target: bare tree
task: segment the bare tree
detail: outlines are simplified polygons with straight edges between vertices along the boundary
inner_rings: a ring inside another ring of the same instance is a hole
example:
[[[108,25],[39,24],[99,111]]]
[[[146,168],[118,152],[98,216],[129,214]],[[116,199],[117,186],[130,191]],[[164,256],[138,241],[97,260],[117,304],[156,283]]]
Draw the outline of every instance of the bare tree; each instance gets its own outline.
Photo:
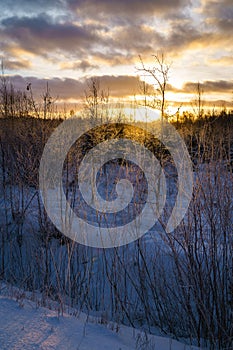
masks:
[[[204,105],[203,100],[203,95],[204,91],[202,87],[201,86],[200,82],[198,81],[196,89],[196,94],[194,100],[193,104],[192,102],[192,107],[196,116],[199,118],[201,118],[203,115],[203,109]]]
[[[158,93],[158,105],[160,109],[161,113],[161,123],[162,135],[163,133],[163,123],[165,115],[166,102],[165,95],[167,87],[168,81],[168,76],[171,64],[166,61],[165,55],[163,53],[159,54],[153,55],[154,61],[154,65],[151,67],[146,67],[141,56],[139,55],[140,62],[141,64],[141,68],[137,68],[137,70],[145,75],[149,76],[153,78],[155,83],[154,84],[155,91]]]
[[[5,75],[3,60],[1,63],[1,78],[0,97],[1,101],[0,99],[1,112],[2,116],[7,117],[9,114],[9,100],[8,91],[9,85],[9,81]]]
[[[108,90],[106,91],[102,89],[101,90],[100,81],[97,77],[92,77],[87,83],[88,88],[85,92],[85,101],[87,109],[88,110],[90,114],[90,118],[93,120],[97,120],[99,117],[102,121],[104,115],[108,112],[109,92]]]

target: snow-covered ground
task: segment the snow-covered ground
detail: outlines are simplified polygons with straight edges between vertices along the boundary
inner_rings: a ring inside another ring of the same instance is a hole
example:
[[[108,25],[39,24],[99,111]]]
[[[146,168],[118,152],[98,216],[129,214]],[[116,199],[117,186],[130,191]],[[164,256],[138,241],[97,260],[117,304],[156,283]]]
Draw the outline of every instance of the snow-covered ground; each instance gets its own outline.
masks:
[[[107,349],[116,350],[127,350],[131,349],[144,350],[197,350],[198,348],[193,346],[191,347],[169,338],[149,335],[128,327],[115,325],[110,323],[100,324],[98,318],[90,317],[84,313],[74,314],[74,310],[62,315],[55,307],[51,309],[39,306],[37,302],[25,297],[25,294],[16,292],[14,296],[7,295],[6,291],[0,294],[0,349],[3,350],[53,350],[103,350]]]
[[[50,302],[38,302],[38,298],[22,297],[22,292],[15,302],[16,294],[1,294],[0,282],[0,350],[9,349],[100,349],[173,350],[196,349],[161,336],[175,336],[181,341],[192,341],[194,345],[211,343],[213,349],[232,349],[232,272],[233,183],[232,175],[220,161],[196,165],[194,175],[195,182],[194,197],[183,223],[172,235],[167,236],[164,232],[164,228],[175,203],[177,192],[177,174],[169,164],[166,165],[167,196],[164,211],[159,220],[143,238],[115,250],[104,250],[86,247],[65,239],[55,228],[44,214],[44,209],[38,189],[23,181],[15,183],[9,174],[16,172],[17,180],[22,170],[6,170],[3,177],[0,158],[0,277],[11,283],[19,285],[31,291],[40,290],[44,294],[48,293],[62,304],[68,303],[76,308],[74,313],[65,307],[66,312],[61,316],[58,305],[49,309]],[[64,169],[64,189],[67,189],[67,199],[77,215],[91,223],[105,227],[116,227],[129,222],[134,219],[143,207],[147,199],[146,183],[140,170],[129,164],[121,170],[118,161],[107,164],[97,176],[96,186],[102,198],[111,201],[117,198],[116,184],[119,179],[129,179],[134,186],[134,199],[127,208],[117,213],[103,215],[95,210],[90,210],[81,197],[77,184],[75,170]],[[158,336],[149,336],[134,329],[119,325],[110,324],[110,320],[127,325],[133,324],[141,330],[150,330]],[[77,309],[86,312],[91,309],[92,317],[77,313]],[[94,319],[93,314],[101,316]]]

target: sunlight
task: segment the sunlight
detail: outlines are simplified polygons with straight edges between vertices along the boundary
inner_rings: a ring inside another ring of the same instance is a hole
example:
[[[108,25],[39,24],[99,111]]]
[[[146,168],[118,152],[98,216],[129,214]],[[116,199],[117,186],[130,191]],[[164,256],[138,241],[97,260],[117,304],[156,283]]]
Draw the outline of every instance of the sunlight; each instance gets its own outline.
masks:
[[[142,105],[135,105],[123,104],[119,106],[110,107],[111,113],[112,116],[118,119],[121,115],[124,120],[126,120],[125,119],[130,121],[131,122],[152,122],[160,119],[161,112],[157,109],[153,109]]]
[[[161,113],[159,109],[145,108],[145,112],[138,108],[136,108],[135,115],[135,121],[151,122],[154,121],[159,120],[161,117]]]

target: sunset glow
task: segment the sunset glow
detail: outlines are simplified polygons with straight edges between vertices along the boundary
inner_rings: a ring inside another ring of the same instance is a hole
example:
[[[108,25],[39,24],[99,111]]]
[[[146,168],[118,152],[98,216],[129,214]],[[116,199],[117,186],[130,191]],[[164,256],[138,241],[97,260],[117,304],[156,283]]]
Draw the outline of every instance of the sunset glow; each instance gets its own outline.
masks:
[[[153,67],[154,62],[152,55],[163,52],[171,66],[169,73],[169,84],[166,95],[170,107],[186,105],[193,101],[195,97],[197,83],[200,82],[205,104],[232,108],[232,95],[233,87],[232,72],[232,1],[205,0],[188,2],[184,0],[174,0],[164,1],[160,0],[132,1],[57,0],[51,1],[40,0],[35,3],[27,0],[14,1],[8,0],[1,4],[0,25],[1,44],[0,49],[5,74],[9,75],[16,88],[24,89],[30,81],[35,97],[40,97],[48,81],[52,95],[62,103],[78,102],[83,100],[88,78],[95,76],[100,78],[101,89],[109,90],[110,97],[129,100],[141,94],[140,85],[142,80],[153,86],[155,82],[150,78],[144,76],[136,69],[140,67],[139,54],[147,67]]]

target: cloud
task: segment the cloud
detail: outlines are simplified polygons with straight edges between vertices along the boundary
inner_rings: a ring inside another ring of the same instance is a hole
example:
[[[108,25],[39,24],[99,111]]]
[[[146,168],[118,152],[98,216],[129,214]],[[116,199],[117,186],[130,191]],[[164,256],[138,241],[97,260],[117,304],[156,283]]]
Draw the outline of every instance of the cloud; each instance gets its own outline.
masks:
[[[233,12],[232,1],[230,0],[222,0],[221,2],[216,0],[205,0],[203,6],[202,13],[205,18],[205,20],[206,24],[214,28],[216,28],[226,33],[227,32],[232,32],[233,28]]]
[[[100,84],[103,90],[109,90],[110,96],[115,97],[123,97],[132,96],[136,94],[140,94],[141,93],[141,89],[140,89],[142,82],[138,76],[119,76],[105,75],[100,77],[99,78]],[[149,87],[148,83],[147,86]],[[152,89],[151,85],[150,86]]]
[[[164,36],[157,32],[154,28],[144,25],[138,25],[140,24],[132,26],[130,25],[120,27],[114,31],[112,38],[110,42],[112,49],[117,49],[122,52],[126,51],[132,55],[137,55],[143,52],[145,54],[154,52],[155,47],[160,46],[164,40]]]
[[[2,59],[3,66],[5,70],[13,70],[26,69],[30,69],[31,67],[31,62],[28,60],[20,60],[4,59],[4,56]]]
[[[233,55],[228,55],[215,59],[217,58],[213,59],[209,59],[208,62],[208,63],[216,65],[226,65],[233,66]]]
[[[188,41],[193,39],[195,31],[191,28],[186,30],[177,27],[171,31],[171,36],[166,36],[156,31],[156,29],[147,25],[132,25],[123,26],[113,29],[109,28],[104,25],[94,23],[82,24],[63,22],[57,22],[49,16],[45,14],[41,14],[35,17],[11,17],[2,20],[1,25],[0,34],[12,45],[5,46],[5,54],[12,54],[12,47],[17,48],[26,52],[44,57],[58,62],[63,61],[60,65],[62,69],[80,69],[84,71],[90,68],[97,68],[97,65],[103,64],[114,66],[135,63],[138,59],[138,54],[150,55],[154,53],[155,48],[168,50],[180,48],[185,45]],[[62,56],[67,58],[67,62],[61,59]],[[90,60],[97,63],[91,65]]]
[[[43,79],[32,77],[23,77],[19,75],[10,76],[10,81],[13,85],[16,91],[19,90],[28,93],[26,89],[27,85],[31,83],[34,99],[38,102],[42,102],[42,97],[45,92],[48,85],[51,96],[58,102],[67,102],[68,104],[72,101],[81,102],[85,102],[85,94],[90,92],[88,91],[91,82],[91,78],[88,78],[81,80],[67,78],[63,79],[59,78]],[[99,81],[99,92],[104,91],[105,95],[109,93],[109,97],[120,98],[126,99],[131,96],[143,94],[142,90],[140,87],[142,83],[139,77],[131,76],[120,76],[105,75],[93,78]],[[230,107],[233,105],[226,96],[232,92],[233,86],[233,80],[228,81],[221,80],[217,81],[203,81],[200,85],[204,93],[204,101],[205,105],[210,107],[215,106],[223,106]],[[171,102],[178,107],[183,100],[183,106],[190,105],[187,99],[187,95],[191,95],[193,97],[197,90],[197,82],[190,82],[185,83],[182,89],[178,89],[169,84],[166,91],[170,91],[180,97],[178,101],[176,97],[174,102],[173,100],[175,95],[171,95]],[[153,90],[153,86],[148,84],[147,87],[151,90]],[[225,94],[225,100],[220,98]],[[211,95],[211,93],[215,93],[215,95]]]
[[[97,69],[100,67],[96,64],[93,64],[91,63],[87,60],[82,60],[80,61],[70,62],[66,62],[60,63],[60,68],[63,70],[69,69],[76,70],[82,70],[83,72],[87,72],[85,71],[93,69]]]
[[[17,52],[22,51],[42,57],[58,65],[61,69],[78,70],[83,72],[93,69],[97,69],[103,65],[113,67],[138,63],[138,54],[149,57],[158,51],[167,52],[170,57],[181,56],[186,50],[205,49],[207,45],[217,48],[221,45],[228,45],[230,41],[230,35],[226,36],[223,32],[200,28],[193,23],[190,15],[174,10],[183,4],[183,0],[169,1],[154,0],[138,1],[110,1],[104,0],[98,1],[68,0],[63,2],[63,7],[78,10],[71,15],[57,16],[45,13],[23,16],[14,16],[3,18],[0,24],[0,34],[2,38],[2,54],[14,60],[18,60],[19,56]],[[166,18],[166,30],[162,30],[164,22],[153,15],[158,9],[167,14],[166,10],[175,12],[170,19]],[[131,20],[114,24],[108,14],[120,16],[121,11],[131,14]],[[142,22],[133,19],[138,14],[142,15]],[[99,12],[105,17],[102,21],[98,18]],[[24,5],[28,2],[24,0]],[[150,22],[154,20],[154,25]]]
[[[74,52],[78,53],[85,49],[89,49],[91,44],[98,42],[99,38],[97,31],[103,27],[89,25],[89,26],[67,23],[57,23],[53,21],[53,19],[45,14],[42,14],[36,17],[16,17],[16,16],[8,18],[2,20],[1,25],[1,32],[4,37],[20,45],[20,47],[27,51],[42,55],[48,55],[50,51],[56,50]]]
[[[83,15],[88,14],[99,16],[110,15],[116,17],[120,15],[124,17],[130,15],[131,17],[142,16],[146,14],[156,14],[170,12],[183,8],[190,1],[182,0],[146,0],[142,1],[138,0],[117,0],[119,1],[111,0],[68,0],[67,3],[69,7],[73,10],[75,10]]]
[[[85,91],[88,91],[88,86],[90,82],[90,78],[79,80],[67,78],[63,79],[59,78],[45,79],[36,78],[31,76],[27,77],[23,77],[19,75],[9,77],[11,82],[14,86],[16,90],[22,90],[26,91],[26,88],[29,83],[31,83],[32,89],[36,99],[40,99],[44,92],[48,83],[51,95],[55,97],[59,100],[80,99],[84,99]],[[140,94],[140,86],[141,82],[139,77],[131,76],[117,76],[106,75],[99,77],[93,77],[99,80],[100,86],[100,90],[107,92],[108,90],[111,97],[125,97],[136,94]]]
[[[20,17],[26,14],[27,13],[29,17],[42,12],[43,11],[50,12],[54,14],[54,15],[65,11],[67,6],[64,0],[36,0],[38,1],[24,0],[17,1],[13,0],[7,0],[1,2],[1,9],[0,18],[5,18],[11,16],[14,14]]]
[[[72,16],[74,11],[81,17],[97,19],[104,19],[106,23],[108,19],[112,22],[116,21],[118,23],[125,23],[125,18],[134,20],[139,17],[144,17],[145,14],[150,15],[158,15],[170,13],[175,13],[191,3],[191,0],[146,0],[142,1],[138,0],[90,0],[39,0],[35,1],[27,0],[22,0],[18,1],[12,0],[7,0],[1,4],[1,12],[0,17],[4,17],[9,16],[10,13],[20,16],[26,13],[30,16],[41,13],[43,11],[45,11],[51,15],[55,16],[59,15]]]
[[[138,55],[141,55],[145,63],[149,66],[153,65],[152,55],[163,51],[168,59],[174,63],[171,68],[172,75],[177,68],[172,81],[177,78],[179,86],[184,80],[189,80],[182,91],[171,86],[167,87],[170,92],[196,93],[196,84],[190,80],[203,79],[202,85],[205,92],[228,93],[232,88],[231,81],[227,81],[229,68],[229,77],[232,64],[230,52],[233,13],[231,6],[232,0],[202,0],[198,2],[190,0],[127,0],[40,0],[36,1],[24,0],[19,1],[7,0],[2,4],[0,16],[0,56],[4,57],[5,65],[7,70],[23,74],[28,70],[28,77],[19,79],[19,74],[16,83],[25,87],[29,78],[39,98],[46,87],[46,80],[32,77],[32,75],[41,76],[50,76],[49,84],[52,92],[65,100],[82,96],[87,88],[85,79],[79,81],[71,78],[78,76],[107,74],[101,78],[101,84],[105,89],[109,88],[111,95],[118,97],[136,94],[140,92],[140,82],[138,77],[126,76],[122,74],[133,74],[137,72],[134,67],[140,66]],[[222,65],[221,73],[218,66],[215,72],[214,66]],[[214,81],[216,72],[219,80]],[[58,75],[65,78],[52,78]],[[122,75],[113,77],[112,73]],[[66,73],[71,79],[65,77]]]
[[[203,92],[210,93],[232,93],[233,89],[233,80],[225,81],[227,80],[219,80],[215,81],[210,80],[200,83],[200,87]],[[198,83],[194,82],[186,82],[183,87],[182,90],[177,90],[177,91],[189,93],[196,93],[197,91],[197,87]]]
[[[188,22],[183,22],[185,23],[174,23],[171,28],[171,30],[169,34],[165,40],[165,44],[167,48],[174,50],[172,51],[184,49],[191,46],[194,42],[198,41],[202,38],[204,33],[201,33],[198,28],[195,28],[192,24]]]

